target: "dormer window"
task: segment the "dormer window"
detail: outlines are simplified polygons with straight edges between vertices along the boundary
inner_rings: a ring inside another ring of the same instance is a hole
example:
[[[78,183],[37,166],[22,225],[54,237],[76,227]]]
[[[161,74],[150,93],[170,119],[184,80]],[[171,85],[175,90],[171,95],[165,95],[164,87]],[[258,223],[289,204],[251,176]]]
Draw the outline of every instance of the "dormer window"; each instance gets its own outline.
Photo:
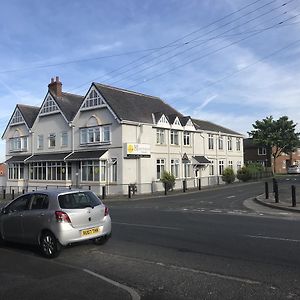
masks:
[[[83,108],[91,108],[99,106],[104,105],[104,103],[102,99],[99,94],[96,90],[91,90],[91,91],[87,97],[82,107]]]
[[[160,120],[159,122],[164,124],[168,124],[169,123],[165,115],[163,115]]]
[[[177,125],[181,126],[181,124],[178,118],[176,118],[173,124],[173,125]]]
[[[40,114],[45,114],[54,113],[58,111],[59,111],[59,109],[56,103],[52,98],[50,95],[49,95],[44,103],[44,104],[41,110]]]
[[[12,119],[11,124],[15,124],[24,122],[24,120],[22,116],[22,115],[18,109],[17,109]]]

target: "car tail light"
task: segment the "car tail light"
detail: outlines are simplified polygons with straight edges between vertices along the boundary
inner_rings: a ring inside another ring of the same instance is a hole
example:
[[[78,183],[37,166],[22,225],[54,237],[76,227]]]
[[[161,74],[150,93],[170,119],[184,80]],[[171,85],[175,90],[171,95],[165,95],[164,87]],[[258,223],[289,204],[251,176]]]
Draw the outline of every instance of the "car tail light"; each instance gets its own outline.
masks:
[[[56,211],[55,214],[57,222],[62,222],[71,223],[71,221],[68,215],[67,214],[67,213],[60,211]]]
[[[105,207],[104,216],[107,216],[109,214],[109,210],[108,207]]]

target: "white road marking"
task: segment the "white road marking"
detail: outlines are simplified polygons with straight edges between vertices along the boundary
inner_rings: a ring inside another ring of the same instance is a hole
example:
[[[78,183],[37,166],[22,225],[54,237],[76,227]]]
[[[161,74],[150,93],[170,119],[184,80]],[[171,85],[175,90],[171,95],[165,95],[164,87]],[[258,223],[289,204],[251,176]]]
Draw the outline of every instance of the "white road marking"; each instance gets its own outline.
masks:
[[[232,195],[225,198],[229,199],[237,197],[234,195]]]
[[[276,237],[260,236],[250,235],[246,235],[247,237],[259,239],[275,240],[281,241],[294,242],[300,242],[300,240],[294,239],[282,238]]]
[[[117,222],[112,222],[112,224],[122,225],[138,227],[151,228],[157,229],[161,229],[178,230],[183,230],[183,228],[175,227],[159,226],[152,225],[140,224],[127,223]]]
[[[241,277],[226,275],[220,273],[212,272],[196,269],[170,264],[166,264],[162,262],[147,260],[139,258],[120,255],[118,254],[109,253],[101,252],[97,252],[99,253],[103,253],[103,254],[117,257],[122,258],[131,259],[141,263],[145,263],[155,265],[166,268],[173,269],[179,271],[191,272],[191,273],[203,275],[229,280],[240,282],[253,285],[261,285],[262,283],[254,280]]]
[[[83,271],[91,275],[109,283],[115,286],[128,292],[131,296],[132,300],[140,300],[140,295],[133,289],[118,282],[112,280],[106,277],[91,271],[87,269],[83,269]]]

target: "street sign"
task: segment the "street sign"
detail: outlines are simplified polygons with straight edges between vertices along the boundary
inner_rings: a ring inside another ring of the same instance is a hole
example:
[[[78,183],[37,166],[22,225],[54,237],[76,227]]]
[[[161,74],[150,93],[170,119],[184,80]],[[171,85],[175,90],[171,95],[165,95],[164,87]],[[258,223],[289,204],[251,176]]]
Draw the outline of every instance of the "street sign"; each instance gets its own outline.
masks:
[[[184,153],[182,157],[182,163],[186,164],[190,162],[190,161],[186,153]]]

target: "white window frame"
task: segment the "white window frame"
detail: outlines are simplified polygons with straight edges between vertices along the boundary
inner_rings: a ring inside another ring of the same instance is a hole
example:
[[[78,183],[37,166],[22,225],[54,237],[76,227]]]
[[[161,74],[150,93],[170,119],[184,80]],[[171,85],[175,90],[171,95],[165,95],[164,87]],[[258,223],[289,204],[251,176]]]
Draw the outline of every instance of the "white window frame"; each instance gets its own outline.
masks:
[[[54,101],[50,95],[49,95],[44,103],[44,104],[40,112],[41,115],[44,115],[59,112],[59,108],[55,101]]]
[[[217,175],[221,176],[223,174],[224,170],[224,160],[219,160],[218,163],[218,170],[219,174]]]
[[[44,135],[38,135],[37,140],[37,149],[43,149],[44,147]]]
[[[85,100],[82,106],[82,109],[92,109],[103,106],[105,104],[102,98],[98,92],[94,89],[92,89]]]
[[[67,131],[63,132],[61,134],[61,147],[68,147],[68,142],[69,144],[68,137],[69,139],[68,133]]]
[[[212,134],[208,134],[208,148],[209,150],[213,150],[214,148],[214,135]]]
[[[191,133],[187,131],[184,131],[183,134],[183,145],[186,146],[190,146],[191,144]]]
[[[179,159],[171,159],[170,164],[171,168],[171,172],[174,176],[175,178],[179,178],[180,171],[179,168]]]
[[[163,129],[158,128],[157,130],[156,128],[156,144],[163,145],[165,144],[165,130]]]
[[[262,156],[267,154],[266,153],[266,151],[267,153],[266,148],[267,147],[258,147],[258,155]]]
[[[215,175],[215,171],[214,162],[213,160],[209,161],[212,163],[209,165],[209,176],[214,176]]]
[[[218,139],[218,149],[220,150],[224,150],[224,136],[219,136]]]
[[[236,138],[236,149],[237,151],[241,151],[241,138]]]
[[[170,130],[170,144],[173,145],[179,145],[179,131],[177,130],[172,130],[174,129]]]
[[[110,143],[111,141],[111,126],[109,125],[105,125],[101,126],[97,126],[80,128],[80,145],[97,144],[106,143]]]
[[[160,180],[162,175],[166,168],[166,160],[161,158],[156,160],[156,179],[159,180]]]
[[[232,151],[233,150],[232,143],[232,137],[228,137],[227,140],[227,149],[228,151]]]
[[[56,146],[56,134],[54,133],[50,133],[48,136],[48,148],[55,148]],[[53,143],[54,141],[54,145]]]

